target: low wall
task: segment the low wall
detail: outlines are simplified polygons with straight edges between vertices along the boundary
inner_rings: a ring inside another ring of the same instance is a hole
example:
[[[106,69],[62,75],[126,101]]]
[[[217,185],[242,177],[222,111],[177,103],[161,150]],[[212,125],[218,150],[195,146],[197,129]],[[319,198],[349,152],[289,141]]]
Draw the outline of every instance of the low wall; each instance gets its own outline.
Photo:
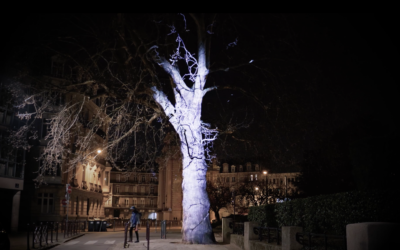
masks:
[[[228,220],[225,221],[225,226],[222,233],[225,237],[225,241],[229,243],[238,247],[243,250],[299,250],[302,246],[297,242],[295,237],[296,233],[301,231],[302,228],[296,227],[282,227],[282,244],[278,246],[276,242],[270,243],[265,242],[267,241],[259,241],[258,236],[254,233],[253,228],[257,226],[257,223],[253,222],[244,222],[244,235],[232,234],[228,225]]]
[[[230,244],[232,244],[238,247],[243,250],[244,250],[244,237],[243,235],[231,234],[230,237]]]
[[[270,243],[262,242],[258,240],[251,240],[249,241],[250,249],[253,250],[282,250],[282,249],[281,245],[277,245],[276,243]]]

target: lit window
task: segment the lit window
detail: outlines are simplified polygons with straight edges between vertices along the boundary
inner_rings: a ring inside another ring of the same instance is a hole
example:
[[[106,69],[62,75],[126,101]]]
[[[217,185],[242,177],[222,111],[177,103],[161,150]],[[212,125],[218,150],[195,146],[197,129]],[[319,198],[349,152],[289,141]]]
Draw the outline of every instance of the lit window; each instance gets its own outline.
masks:
[[[250,181],[253,181],[253,175],[250,175]]]

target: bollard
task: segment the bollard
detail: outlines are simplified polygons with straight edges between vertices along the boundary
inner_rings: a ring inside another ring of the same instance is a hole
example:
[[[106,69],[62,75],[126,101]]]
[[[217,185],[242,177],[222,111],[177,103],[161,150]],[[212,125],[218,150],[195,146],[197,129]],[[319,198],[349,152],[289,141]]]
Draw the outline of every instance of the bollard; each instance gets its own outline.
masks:
[[[125,228],[125,232],[124,237],[125,235],[124,240],[124,248],[128,248],[129,246],[127,242],[127,237],[128,227],[129,223],[126,223]]]
[[[27,250],[30,250],[29,243],[29,222],[27,225]]]
[[[149,250],[149,246],[150,234],[150,225],[149,221],[147,221],[146,230],[146,234],[147,246],[147,250]]]
[[[35,235],[35,223],[33,223],[33,231],[32,244],[32,248],[36,248],[34,247]]]
[[[164,219],[161,223],[160,229],[161,233],[161,239],[166,239],[166,222]]]
[[[59,222],[57,222],[57,226],[56,235],[56,240],[58,243],[58,232],[59,226]]]

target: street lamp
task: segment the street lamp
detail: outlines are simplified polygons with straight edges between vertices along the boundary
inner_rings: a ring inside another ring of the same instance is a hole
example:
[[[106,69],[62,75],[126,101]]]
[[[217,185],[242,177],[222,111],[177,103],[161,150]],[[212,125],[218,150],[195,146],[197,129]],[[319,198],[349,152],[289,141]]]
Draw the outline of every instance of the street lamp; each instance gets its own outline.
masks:
[[[99,148],[97,151],[98,155],[99,154],[102,152]]]
[[[263,171],[263,173],[265,177],[264,181],[265,179],[265,186],[267,189],[267,205],[269,202],[269,192],[268,185],[267,176],[268,172],[267,171]]]

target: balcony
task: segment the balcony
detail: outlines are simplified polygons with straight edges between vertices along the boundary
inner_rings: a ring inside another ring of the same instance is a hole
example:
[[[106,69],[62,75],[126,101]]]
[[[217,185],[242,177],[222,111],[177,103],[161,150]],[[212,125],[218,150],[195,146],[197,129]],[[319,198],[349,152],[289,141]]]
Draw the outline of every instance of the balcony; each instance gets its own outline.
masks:
[[[156,193],[149,193],[145,192],[147,193],[137,192],[117,192],[119,193],[114,193],[114,195],[125,195],[140,196],[156,196],[159,194],[155,192]]]
[[[87,182],[86,181],[82,181],[82,189],[87,190],[88,189]]]
[[[78,180],[76,178],[72,178],[70,181],[70,185],[73,187],[79,187]]]
[[[137,208],[145,208],[152,209],[157,208],[157,204],[153,204],[149,203],[139,204],[130,203],[126,204],[114,204],[113,208],[114,207],[121,208],[130,208],[131,206],[135,206]]]

